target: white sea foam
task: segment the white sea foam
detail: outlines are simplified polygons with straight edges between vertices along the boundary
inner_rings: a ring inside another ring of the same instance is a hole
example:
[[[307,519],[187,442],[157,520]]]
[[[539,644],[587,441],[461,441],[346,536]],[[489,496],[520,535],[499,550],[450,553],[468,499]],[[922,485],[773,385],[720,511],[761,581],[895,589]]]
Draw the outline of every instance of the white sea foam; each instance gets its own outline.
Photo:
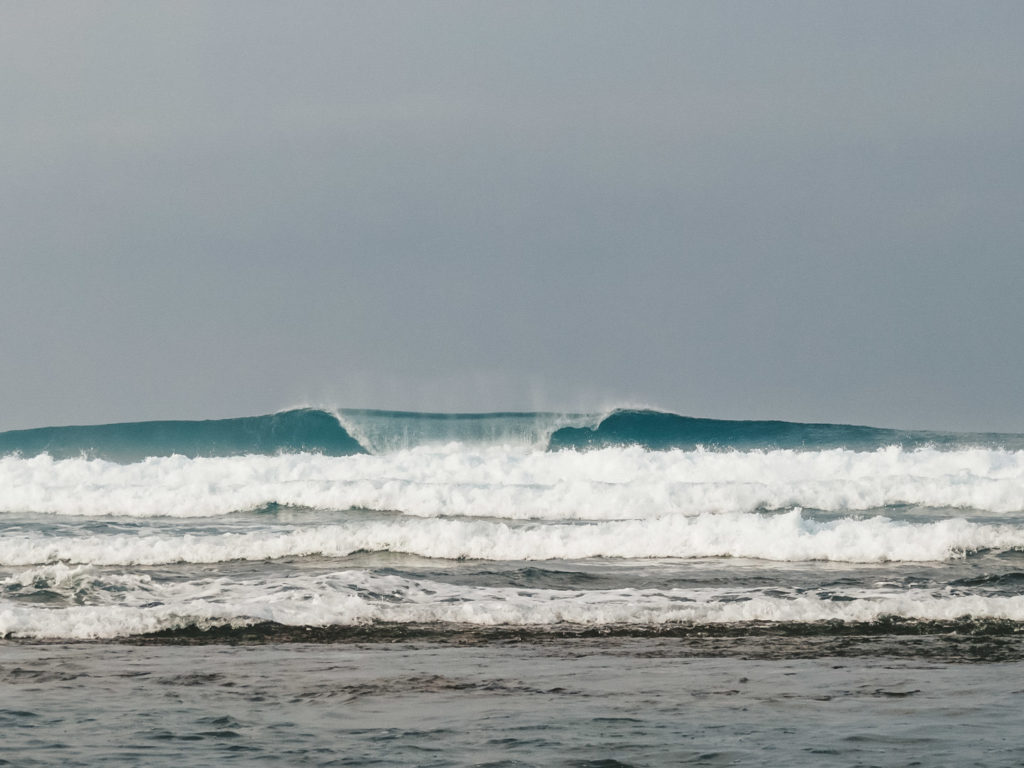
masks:
[[[878,516],[862,519],[847,518],[822,522],[807,517],[799,510],[778,514],[732,513],[586,523],[507,523],[502,521],[403,517],[385,520],[359,517],[338,525],[263,528],[246,532],[179,534],[152,533],[64,536],[33,534],[9,535],[0,540],[0,565],[17,566],[51,563],[107,565],[151,565],[177,563],[211,563],[314,555],[339,557],[362,551],[406,553],[432,558],[517,561],[598,558],[691,558],[728,557],[788,561],[817,560],[870,563],[892,561],[941,561],[984,549],[1024,549],[1024,526],[973,523],[960,518],[924,523],[897,521]]]
[[[188,626],[238,626],[267,621],[290,626],[363,625],[374,622],[524,626],[587,625],[655,625],[696,623],[853,621],[870,622],[889,616],[920,620],[950,620],[963,617],[1024,620],[1024,596],[965,596],[922,590],[898,592],[877,589],[854,591],[840,599],[796,592],[766,594],[761,590],[681,589],[550,590],[543,589],[459,587],[439,582],[349,571],[276,583],[215,580],[153,583],[107,593],[107,603],[57,609],[0,601],[0,636],[82,639],[110,638]]]
[[[318,454],[187,459],[183,457],[153,458],[130,465],[83,459],[56,461],[47,456],[0,458],[0,512],[43,512],[70,515],[97,515],[197,517],[222,515],[274,503],[328,509],[362,508],[399,511],[427,517],[449,515],[499,517],[513,519],[638,519],[712,512],[739,512],[800,506],[832,511],[865,510],[896,504],[962,508],[999,513],[1024,510],[1024,451],[977,449],[946,451],[892,447],[875,451],[688,451],[648,452],[636,447],[612,448],[584,453],[523,451],[506,447],[475,448],[454,444],[443,447],[426,447],[380,456],[325,457]]]
[[[554,432],[564,427],[595,427],[613,411],[593,414],[580,414],[547,412],[531,413],[453,414],[404,413],[325,408],[359,444],[373,454],[387,454],[420,446],[439,447],[456,441],[462,444],[476,446],[513,446],[519,450],[544,450]]]

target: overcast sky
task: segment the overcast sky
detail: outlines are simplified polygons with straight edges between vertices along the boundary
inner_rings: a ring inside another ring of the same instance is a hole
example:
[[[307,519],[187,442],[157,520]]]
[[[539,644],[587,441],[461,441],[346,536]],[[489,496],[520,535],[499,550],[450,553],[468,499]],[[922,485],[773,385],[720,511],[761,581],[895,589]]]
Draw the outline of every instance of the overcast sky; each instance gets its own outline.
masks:
[[[593,409],[621,403],[646,404],[698,416],[865,423],[883,426],[1024,431],[1024,3],[1018,2],[400,2],[0,2],[0,429],[57,424],[249,415],[301,404],[438,410]]]

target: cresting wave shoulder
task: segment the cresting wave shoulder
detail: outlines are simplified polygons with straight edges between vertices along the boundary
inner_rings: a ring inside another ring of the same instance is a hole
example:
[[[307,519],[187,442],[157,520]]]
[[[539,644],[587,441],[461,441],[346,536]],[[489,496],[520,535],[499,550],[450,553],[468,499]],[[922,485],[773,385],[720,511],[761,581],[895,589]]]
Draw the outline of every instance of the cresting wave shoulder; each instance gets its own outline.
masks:
[[[549,442],[549,450],[570,449],[581,450],[629,445],[636,445],[652,450],[692,450],[699,447],[716,449],[753,450],[761,449],[824,450],[840,448],[857,451],[869,451],[893,445],[908,449],[928,446],[942,448],[971,446],[1016,449],[1024,449],[1024,435],[910,431],[843,424],[790,422],[773,420],[726,420],[688,417],[660,411],[619,409],[608,415],[595,427],[568,426],[554,431]]]
[[[48,427],[0,433],[0,454],[19,454],[24,457],[46,454],[55,459],[77,458],[82,456],[123,463],[132,463],[150,457],[181,455],[189,458],[292,453],[318,453],[334,456],[363,454],[367,451],[352,437],[332,414],[317,409],[297,409],[263,416],[197,421],[153,421],[85,426]]]
[[[1024,435],[906,431],[853,425],[727,420],[688,417],[662,411],[619,409],[606,414],[527,412],[460,413],[427,413],[347,409],[331,412],[313,408],[300,408],[262,416],[200,421],[153,421],[82,426],[49,427],[0,432],[0,455],[17,454],[25,458],[46,454],[57,460],[84,457],[130,464],[151,457],[179,455],[189,458],[312,453],[335,456],[391,453],[427,445],[513,446],[534,451],[586,451],[614,447],[638,446],[651,451],[708,449],[713,450],[775,450],[818,451],[836,449],[871,451],[894,445],[909,450],[926,447],[943,450],[974,447],[1024,451]]]
[[[474,445],[507,445],[544,450],[552,433],[565,425],[596,425],[601,417],[592,415],[527,412],[462,413],[430,413],[353,409],[326,410],[314,408],[299,408],[261,416],[212,420],[145,421],[81,426],[60,426],[0,432],[0,456],[16,454],[24,458],[47,455],[56,460],[77,458],[100,459],[126,464],[152,457],[182,456],[192,458],[313,453],[331,456],[390,453],[425,445],[463,444]]]

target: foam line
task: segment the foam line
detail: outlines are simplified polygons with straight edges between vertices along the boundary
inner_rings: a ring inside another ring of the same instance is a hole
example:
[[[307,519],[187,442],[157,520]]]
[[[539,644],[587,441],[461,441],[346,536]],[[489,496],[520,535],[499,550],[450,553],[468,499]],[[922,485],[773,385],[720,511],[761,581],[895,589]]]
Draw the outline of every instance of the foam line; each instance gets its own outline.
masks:
[[[209,563],[305,556],[343,557],[361,551],[405,553],[430,558],[506,561],[569,560],[592,558],[753,558],[777,561],[898,562],[942,561],[980,550],[1024,549],[1024,528],[1014,525],[985,525],[958,518],[926,523],[909,523],[878,516],[865,519],[847,518],[824,522],[808,518],[799,510],[781,514],[726,513],[579,524],[566,523],[516,524],[487,520],[399,518],[394,520],[360,519],[337,525],[236,532],[173,535],[154,533],[78,536],[9,535],[0,540],[0,565],[17,566],[62,562],[101,565],[152,565],[178,563]]]
[[[953,451],[889,448],[864,453],[841,449],[822,451],[648,451],[638,448],[609,448],[588,452],[525,452],[504,447],[474,448],[453,444],[442,447],[424,447],[381,456],[363,455],[340,457],[307,454],[205,458],[163,457],[126,465],[101,460],[0,457],[0,512],[41,512],[68,515],[115,515],[133,517],[208,517],[277,504],[336,510],[355,508],[396,511],[427,517],[450,515],[559,520],[635,519],[801,507],[837,512],[868,510],[899,504],[957,508],[998,513],[1024,510],[1024,452],[977,448]]]
[[[181,627],[240,626],[261,622],[275,622],[289,626],[363,625],[376,622],[450,624],[486,626],[628,625],[649,626],[751,622],[875,622],[887,617],[926,621],[943,621],[963,618],[1024,620],[1024,596],[964,596],[921,590],[893,593],[882,590],[861,590],[838,599],[810,594],[706,589],[528,590],[517,588],[465,588],[432,581],[348,571],[313,577],[293,578],[279,584],[239,582],[214,579],[201,582],[146,584],[109,594],[107,604],[73,606],[59,610],[0,600],[0,636],[77,639],[106,639]],[[70,588],[97,577],[85,570],[54,574],[55,587]]]

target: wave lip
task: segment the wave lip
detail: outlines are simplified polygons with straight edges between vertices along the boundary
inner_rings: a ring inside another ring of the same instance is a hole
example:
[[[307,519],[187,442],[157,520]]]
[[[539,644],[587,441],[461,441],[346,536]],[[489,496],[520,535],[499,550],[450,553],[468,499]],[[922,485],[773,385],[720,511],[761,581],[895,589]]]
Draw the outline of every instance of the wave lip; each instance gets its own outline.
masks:
[[[57,460],[84,456],[122,463],[132,463],[151,457],[178,455],[190,458],[289,453],[319,453],[332,456],[363,454],[367,452],[345,429],[334,415],[315,409],[297,409],[263,416],[197,421],[153,421],[82,426],[49,427],[0,433],[0,455],[17,454],[27,457],[47,454]]]
[[[437,446],[455,443],[468,446],[516,446],[531,450],[542,450],[548,443],[552,433],[565,426],[596,426],[601,417],[597,415],[576,413],[512,411],[471,413],[456,412],[448,413],[373,410],[366,409],[339,409],[337,414],[344,427],[372,454],[392,453],[424,446]]]

